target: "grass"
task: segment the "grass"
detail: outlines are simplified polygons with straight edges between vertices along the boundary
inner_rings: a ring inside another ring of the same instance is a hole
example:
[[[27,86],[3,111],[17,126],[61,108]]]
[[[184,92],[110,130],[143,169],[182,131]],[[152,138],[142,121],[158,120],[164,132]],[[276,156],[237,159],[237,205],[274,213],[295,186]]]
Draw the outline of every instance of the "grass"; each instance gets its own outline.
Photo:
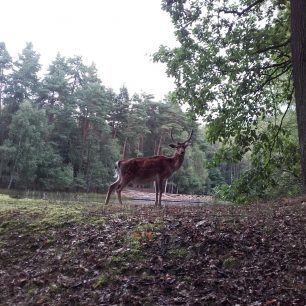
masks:
[[[167,257],[174,259],[182,259],[187,258],[190,251],[185,248],[179,247],[181,248],[176,248],[170,249],[167,253]]]
[[[86,224],[101,225],[105,223],[105,216],[109,216],[116,217],[116,215],[126,215],[132,209],[114,205],[106,207],[101,203],[82,203],[78,202],[36,199],[22,198],[12,198],[6,194],[0,194],[0,234],[10,231],[18,230],[19,231],[43,231],[52,228],[58,228],[68,226],[74,224]]]

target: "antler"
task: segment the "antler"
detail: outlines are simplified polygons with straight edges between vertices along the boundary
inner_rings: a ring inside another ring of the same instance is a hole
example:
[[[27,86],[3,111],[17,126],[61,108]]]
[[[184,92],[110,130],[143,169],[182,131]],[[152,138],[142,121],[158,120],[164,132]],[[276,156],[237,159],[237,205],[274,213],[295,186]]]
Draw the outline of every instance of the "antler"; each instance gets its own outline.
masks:
[[[189,135],[189,138],[183,143],[185,143],[190,141],[193,134],[193,129],[192,129]]]
[[[176,142],[173,137],[172,130],[173,132],[173,128],[171,128],[170,132],[170,136],[173,142]]]
[[[176,142],[173,137],[173,128],[171,128],[170,135],[173,142],[176,143]]]
[[[193,130],[192,129],[187,140],[183,142],[186,143],[190,141],[193,134]],[[173,135],[173,128],[171,128],[170,134],[172,141],[176,143],[176,140],[174,140]]]

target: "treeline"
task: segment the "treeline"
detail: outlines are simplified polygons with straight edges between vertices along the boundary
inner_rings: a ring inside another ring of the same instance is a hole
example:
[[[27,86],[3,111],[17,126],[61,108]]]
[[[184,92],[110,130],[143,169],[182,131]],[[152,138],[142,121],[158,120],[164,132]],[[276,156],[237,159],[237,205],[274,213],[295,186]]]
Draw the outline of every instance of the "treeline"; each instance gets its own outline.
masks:
[[[183,168],[168,183],[168,191],[204,194],[210,193],[215,186],[232,180],[234,175],[239,176],[240,166],[228,164],[218,168],[209,166],[216,148],[205,142],[204,131],[177,106],[167,101],[156,102],[152,95],[142,93],[130,96],[127,88],[122,87],[118,93],[104,86],[98,76],[95,65],[88,66],[84,64],[81,57],[65,58],[59,54],[48,68],[47,72],[43,77],[39,60],[39,55],[29,42],[14,61],[5,47],[5,43],[0,43],[0,187],[22,189],[80,191],[105,191],[109,183],[113,181],[115,161],[121,158],[159,154],[171,155],[173,151],[167,146],[171,142],[169,133],[172,128],[177,139],[185,138],[190,130],[194,129],[193,145],[188,151]]]

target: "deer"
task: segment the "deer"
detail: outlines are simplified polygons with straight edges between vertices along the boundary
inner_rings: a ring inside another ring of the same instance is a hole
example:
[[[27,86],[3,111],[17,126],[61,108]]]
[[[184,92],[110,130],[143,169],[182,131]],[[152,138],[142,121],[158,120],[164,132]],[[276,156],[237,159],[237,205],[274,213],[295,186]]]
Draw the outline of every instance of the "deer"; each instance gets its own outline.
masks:
[[[115,169],[117,180],[109,186],[105,202],[105,206],[109,203],[110,197],[113,192],[116,191],[119,202],[122,206],[121,192],[128,184],[132,183],[141,184],[155,182],[155,206],[161,206],[161,202],[165,181],[176,171],[182,166],[184,159],[186,148],[190,145],[193,132],[192,129],[187,139],[183,142],[176,142],[173,137],[172,128],[170,134],[172,142],[169,146],[175,150],[174,155],[170,157],[162,155],[156,155],[152,156],[131,158],[117,161]]]

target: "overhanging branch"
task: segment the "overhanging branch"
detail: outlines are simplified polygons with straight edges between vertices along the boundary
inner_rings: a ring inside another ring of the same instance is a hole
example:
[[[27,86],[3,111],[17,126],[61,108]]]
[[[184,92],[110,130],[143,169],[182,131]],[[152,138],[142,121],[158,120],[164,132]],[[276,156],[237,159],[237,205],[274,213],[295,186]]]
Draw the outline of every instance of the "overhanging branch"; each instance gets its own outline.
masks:
[[[271,50],[279,49],[279,48],[287,46],[290,42],[291,40],[289,39],[283,43],[276,45],[271,46],[261,49],[258,50],[254,53],[257,54],[264,53]]]
[[[261,90],[268,84],[272,81],[278,78],[289,71],[291,69],[291,65],[288,65],[285,69],[276,75],[272,77],[272,76],[277,70],[277,69],[271,74],[269,78],[267,78],[265,82],[259,86],[259,90]]]
[[[274,137],[272,144],[269,151],[269,158],[267,162],[267,164],[269,163],[272,157],[272,152],[274,148],[275,144],[282,127],[284,119],[290,107],[293,100],[294,87],[293,86],[289,96],[289,100],[287,106],[287,107],[281,119],[280,125],[279,126]],[[290,82],[289,81],[288,87],[290,86]]]
[[[222,12],[227,14],[231,14],[238,15],[239,17],[248,12],[254,7],[259,4],[265,1],[266,0],[258,0],[248,6],[244,9],[242,11],[234,10],[220,9],[219,12]]]

